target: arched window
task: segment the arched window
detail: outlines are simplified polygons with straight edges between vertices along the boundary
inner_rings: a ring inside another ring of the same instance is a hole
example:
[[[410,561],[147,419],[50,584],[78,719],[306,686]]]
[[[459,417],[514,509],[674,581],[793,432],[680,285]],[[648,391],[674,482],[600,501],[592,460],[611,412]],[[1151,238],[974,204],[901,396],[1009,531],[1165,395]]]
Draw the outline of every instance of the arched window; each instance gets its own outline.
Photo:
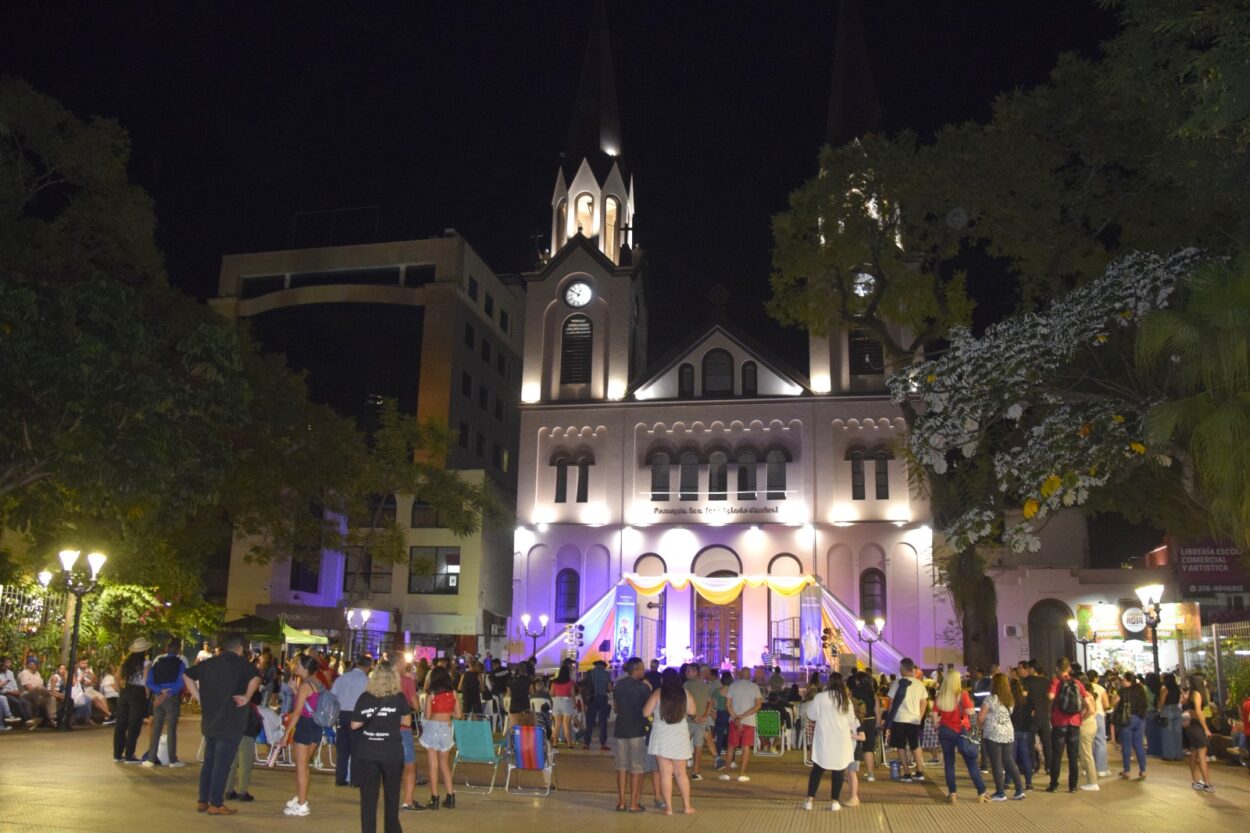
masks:
[[[576,493],[576,503],[584,503],[588,502],[589,470],[590,460],[582,456],[577,462],[577,473],[578,479]]]
[[[750,397],[754,397],[758,395],[758,375],[756,363],[748,361],[743,364],[741,370],[742,379],[741,392],[743,396]]]
[[[413,501],[410,517],[410,527],[415,528],[440,528],[443,524],[438,510],[428,502],[418,499]]]
[[[879,449],[874,453],[875,473],[875,491],[877,500],[889,500],[889,453],[883,449]]]
[[[588,193],[583,193],[576,198],[575,205],[577,228],[580,233],[587,237],[594,236],[594,197]]]
[[[568,468],[568,464],[567,460],[561,459],[556,461],[555,466],[556,473],[554,503],[563,503],[567,502]]]
[[[619,201],[614,197],[608,196],[605,201],[605,208],[603,232],[603,253],[614,262],[619,261],[620,229],[620,210]]]
[[[562,335],[560,380],[561,384],[587,384],[591,382],[592,355],[593,351],[592,324],[587,315],[577,314],[571,316],[564,322]]]
[[[563,199],[559,203],[557,208],[556,225],[556,247],[557,251],[567,243],[568,233],[568,210],[567,201]]]
[[[733,365],[733,357],[724,349],[712,349],[705,354],[702,365],[703,375],[702,396],[732,396],[734,380]]]
[[[679,366],[679,385],[678,396],[681,398],[692,398],[694,395],[694,367],[690,364],[686,363]]]
[[[580,577],[577,571],[571,568],[566,568],[559,571],[556,577],[555,596],[555,623],[570,623],[577,621],[579,613]]]
[[[878,618],[886,618],[886,586],[884,573],[876,568],[869,568],[862,573],[860,579],[860,617],[869,623]]]
[[[680,483],[680,501],[693,501],[698,499],[699,485],[699,462],[695,453],[688,451],[680,455],[679,479]]]
[[[655,454],[651,462],[651,501],[668,501],[670,497],[670,456],[666,453],[660,452]]]
[[[727,467],[728,459],[725,453],[717,451],[709,455],[708,482],[708,496],[710,500],[727,500]]]
[[[361,526],[372,527],[378,527],[395,523],[397,516],[397,505],[395,496],[391,494],[384,496],[377,494],[371,494],[367,496],[366,507],[366,515]]]
[[[786,496],[786,474],[787,462],[785,453],[779,449],[772,449],[766,455],[766,484],[768,500],[784,500]]]
[[[758,461],[755,452],[751,450],[741,450],[737,457],[737,500],[742,501],[753,501],[757,499],[757,469]]]
[[[854,449],[847,454],[851,467],[851,488],[853,500],[866,500],[865,479],[865,467],[864,452],[859,449]]]

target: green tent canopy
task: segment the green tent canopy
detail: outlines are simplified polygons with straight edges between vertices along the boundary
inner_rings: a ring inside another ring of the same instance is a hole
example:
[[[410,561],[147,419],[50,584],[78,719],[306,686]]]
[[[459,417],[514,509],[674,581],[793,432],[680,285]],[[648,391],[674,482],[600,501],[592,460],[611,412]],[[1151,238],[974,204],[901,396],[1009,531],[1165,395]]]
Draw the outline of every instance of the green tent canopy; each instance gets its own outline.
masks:
[[[280,619],[273,622],[263,629],[247,634],[249,639],[256,642],[264,642],[274,644],[328,645],[329,641],[327,637],[315,635],[309,632],[292,627]]]

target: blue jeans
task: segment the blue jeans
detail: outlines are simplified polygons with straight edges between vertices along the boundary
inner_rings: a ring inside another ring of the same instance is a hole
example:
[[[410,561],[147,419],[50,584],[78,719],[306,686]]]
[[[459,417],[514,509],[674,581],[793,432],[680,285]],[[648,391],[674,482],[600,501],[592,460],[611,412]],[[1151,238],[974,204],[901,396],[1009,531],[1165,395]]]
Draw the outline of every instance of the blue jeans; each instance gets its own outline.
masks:
[[[1106,719],[1106,714],[1095,714],[1096,730],[1092,751],[1097,772],[1107,772],[1109,767],[1108,760],[1107,730]]]
[[[715,746],[718,755],[723,755],[728,747],[728,736],[730,720],[728,711],[717,710],[715,720],[714,728]]]
[[[978,750],[965,754],[958,750],[959,733],[942,724],[939,728],[939,741],[943,754],[946,785],[950,795],[956,793],[955,770],[955,757],[958,752],[964,759],[978,795],[985,794],[986,788],[978,767]]]
[[[1034,732],[1016,730],[1015,735],[1015,743],[1014,754],[1016,762],[1027,789],[1031,789],[1032,785],[1031,781],[1033,772],[1032,763]]]
[[[1123,759],[1123,771],[1127,773],[1131,768],[1132,753],[1136,753],[1140,774],[1145,774],[1147,766],[1146,754],[1144,741],[1146,722],[1144,718],[1132,715],[1128,725],[1119,730]]]
[[[205,738],[205,749],[199,782],[199,802],[219,807],[223,804],[228,772],[237,752],[242,736]]]

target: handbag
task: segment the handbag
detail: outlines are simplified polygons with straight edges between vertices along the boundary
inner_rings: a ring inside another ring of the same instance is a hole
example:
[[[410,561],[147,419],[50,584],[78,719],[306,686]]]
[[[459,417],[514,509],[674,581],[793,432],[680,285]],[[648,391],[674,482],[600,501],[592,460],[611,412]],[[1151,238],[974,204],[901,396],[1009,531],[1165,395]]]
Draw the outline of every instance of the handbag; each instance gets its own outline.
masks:
[[[1166,728],[1170,722],[1168,717],[1160,713],[1156,713],[1154,720],[1156,726]]]
[[[974,757],[979,755],[980,751],[980,740],[972,735],[968,730],[960,731],[957,743],[960,754],[966,757]]]

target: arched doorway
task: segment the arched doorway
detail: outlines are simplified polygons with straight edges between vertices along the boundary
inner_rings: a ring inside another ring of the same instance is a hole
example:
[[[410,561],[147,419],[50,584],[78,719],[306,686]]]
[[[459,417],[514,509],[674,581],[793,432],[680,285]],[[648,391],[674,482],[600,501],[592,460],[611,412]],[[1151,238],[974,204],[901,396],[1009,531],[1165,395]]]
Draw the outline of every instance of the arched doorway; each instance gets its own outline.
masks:
[[[692,650],[697,660],[716,667],[730,666],[737,668],[741,663],[741,631],[743,598],[741,594],[732,602],[726,605],[717,605],[705,599],[696,590],[694,594],[695,634]],[[742,573],[741,560],[733,550],[720,546],[709,546],[695,556],[692,566],[692,573],[698,576],[711,578],[736,577]]]
[[[1075,653],[1075,639],[1066,622],[1073,616],[1070,608],[1060,600],[1046,599],[1035,604],[1029,612],[1028,621],[1030,658],[1037,660],[1041,664],[1043,673],[1048,675],[1054,671],[1056,661],[1062,657],[1072,658]]]

